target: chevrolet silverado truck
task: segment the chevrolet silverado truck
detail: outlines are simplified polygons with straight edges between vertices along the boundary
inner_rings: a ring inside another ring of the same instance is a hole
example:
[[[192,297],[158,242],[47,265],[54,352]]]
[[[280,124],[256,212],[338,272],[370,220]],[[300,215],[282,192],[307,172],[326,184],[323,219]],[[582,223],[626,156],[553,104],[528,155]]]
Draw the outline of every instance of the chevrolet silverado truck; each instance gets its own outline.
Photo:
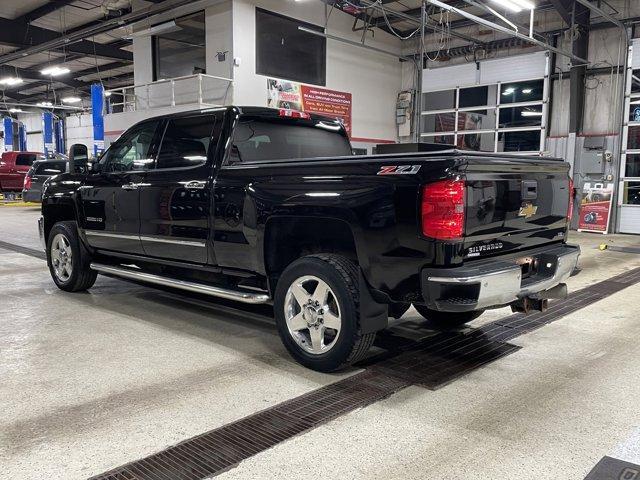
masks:
[[[295,111],[248,107],[228,107],[150,118],[130,128],[93,164],[86,166],[86,147],[76,145],[71,148],[69,172],[48,179],[43,193],[40,229],[53,282],[61,289],[73,293],[91,288],[98,273],[253,304],[272,304],[278,331],[287,350],[301,364],[320,371],[335,371],[364,357],[377,332],[388,326],[389,317],[399,318],[412,304],[428,321],[446,327],[465,324],[487,309],[511,305],[516,311],[544,310],[548,299],[566,296],[565,281],[576,268],[580,248],[566,244],[572,205],[568,163],[555,159],[459,151],[454,149],[414,154],[354,156],[343,124],[332,119]]]

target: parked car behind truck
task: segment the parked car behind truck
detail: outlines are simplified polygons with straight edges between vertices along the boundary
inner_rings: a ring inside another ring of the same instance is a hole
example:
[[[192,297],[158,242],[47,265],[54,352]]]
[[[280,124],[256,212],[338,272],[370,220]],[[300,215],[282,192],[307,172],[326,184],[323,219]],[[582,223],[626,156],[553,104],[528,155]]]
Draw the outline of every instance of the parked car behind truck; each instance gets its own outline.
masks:
[[[57,154],[55,157],[45,160],[36,160],[27,173],[24,178],[24,182],[22,191],[23,201],[28,202],[41,203],[42,191],[44,182],[53,176],[63,173],[68,172],[68,161],[66,157]]]
[[[413,154],[353,156],[344,125],[332,119],[298,112],[251,107],[232,107],[159,117],[143,121],[125,132],[87,173],[68,173],[51,178],[44,192],[40,228],[53,281],[63,290],[73,292],[89,289],[100,273],[251,303],[273,303],[278,332],[291,355],[302,364],[321,371],[334,371],[364,357],[377,332],[387,327],[389,316],[400,316],[412,303],[425,318],[449,326],[469,322],[488,308],[510,305],[517,310],[545,309],[547,300],[567,295],[564,282],[576,268],[580,248],[567,244],[571,197],[567,163],[560,160],[448,150]],[[74,146],[72,164],[77,153],[86,157],[86,147]]]
[[[39,159],[44,159],[43,153],[36,152],[8,151],[10,152],[4,152],[0,158],[0,191],[5,192],[18,192],[22,190],[25,176],[35,161]]]

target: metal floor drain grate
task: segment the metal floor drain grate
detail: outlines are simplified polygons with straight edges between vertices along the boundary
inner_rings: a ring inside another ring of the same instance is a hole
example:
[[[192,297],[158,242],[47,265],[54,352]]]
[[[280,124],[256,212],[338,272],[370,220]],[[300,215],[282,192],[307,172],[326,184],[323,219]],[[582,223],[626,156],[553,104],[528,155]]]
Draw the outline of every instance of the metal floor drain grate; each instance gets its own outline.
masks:
[[[366,371],[255,414],[188,440],[144,459],[136,461],[95,477],[91,480],[168,480],[173,479],[196,480],[220,473],[245,459],[336,417],[378,401],[408,386],[408,382],[386,376],[378,372]]]

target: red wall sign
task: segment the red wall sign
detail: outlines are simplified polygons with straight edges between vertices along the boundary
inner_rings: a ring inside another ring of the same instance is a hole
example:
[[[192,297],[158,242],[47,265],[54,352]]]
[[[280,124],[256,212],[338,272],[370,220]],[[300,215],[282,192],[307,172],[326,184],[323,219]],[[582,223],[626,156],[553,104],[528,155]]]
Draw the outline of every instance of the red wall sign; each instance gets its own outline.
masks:
[[[342,121],[350,137],[352,133],[352,94],[314,86],[304,85],[294,82],[272,79],[267,79],[268,96],[267,105],[274,108],[282,108],[307,112],[331,117]]]

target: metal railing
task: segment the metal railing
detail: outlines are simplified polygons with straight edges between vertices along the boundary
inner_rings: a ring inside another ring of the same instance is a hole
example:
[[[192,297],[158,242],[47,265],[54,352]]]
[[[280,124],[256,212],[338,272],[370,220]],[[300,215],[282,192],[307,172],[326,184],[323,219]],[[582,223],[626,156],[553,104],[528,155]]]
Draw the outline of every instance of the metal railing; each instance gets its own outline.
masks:
[[[203,74],[196,74],[146,83],[106,90],[104,94],[108,97],[107,106],[107,113],[116,113],[137,111],[191,104],[198,104],[208,106],[218,106],[225,105],[233,79]]]

